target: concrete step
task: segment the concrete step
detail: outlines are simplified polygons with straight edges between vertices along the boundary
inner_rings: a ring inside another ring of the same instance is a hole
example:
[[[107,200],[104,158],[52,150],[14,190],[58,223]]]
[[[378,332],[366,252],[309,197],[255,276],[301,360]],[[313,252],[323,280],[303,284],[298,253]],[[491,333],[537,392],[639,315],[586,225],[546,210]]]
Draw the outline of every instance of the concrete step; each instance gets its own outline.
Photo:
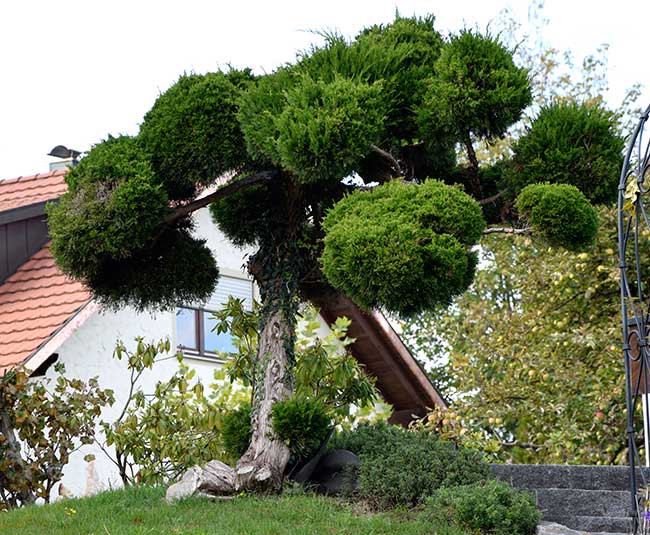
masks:
[[[501,464],[491,466],[492,471],[497,478],[507,482],[516,487],[533,489],[538,488],[564,488],[594,490],[612,490],[629,491],[630,486],[629,479],[629,468],[624,466],[545,465],[531,465]],[[639,472],[637,479],[641,481]]]
[[[544,517],[544,522],[553,522],[567,527],[576,531],[592,533],[627,534],[631,533],[632,527],[632,521],[630,517],[597,517],[573,515],[571,516]]]

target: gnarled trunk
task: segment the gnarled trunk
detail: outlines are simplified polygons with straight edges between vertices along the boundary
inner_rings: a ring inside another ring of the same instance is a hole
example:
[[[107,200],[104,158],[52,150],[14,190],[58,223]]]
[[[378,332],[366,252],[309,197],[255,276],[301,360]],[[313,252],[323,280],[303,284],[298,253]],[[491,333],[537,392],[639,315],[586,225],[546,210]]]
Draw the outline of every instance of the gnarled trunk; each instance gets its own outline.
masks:
[[[292,391],[289,378],[291,373],[287,343],[293,340],[293,332],[295,328],[295,317],[287,317],[286,311],[279,309],[270,312],[260,334],[256,377],[257,375],[251,422],[253,433],[251,443],[248,449],[238,462],[236,469],[236,487],[252,490],[278,490],[282,483],[285,469],[289,459],[289,449],[285,443],[277,437],[273,429],[271,411],[274,403],[288,398]]]

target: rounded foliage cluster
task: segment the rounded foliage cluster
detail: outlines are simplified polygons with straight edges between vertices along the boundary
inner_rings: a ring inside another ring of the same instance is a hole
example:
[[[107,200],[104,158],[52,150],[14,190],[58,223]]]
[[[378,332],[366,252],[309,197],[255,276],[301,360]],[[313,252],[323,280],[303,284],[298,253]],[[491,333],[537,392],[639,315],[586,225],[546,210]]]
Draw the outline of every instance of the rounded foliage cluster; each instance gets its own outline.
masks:
[[[369,308],[380,306],[398,314],[409,315],[439,304],[449,304],[452,298],[465,290],[472,281],[477,258],[470,248],[478,242],[485,224],[480,206],[470,197],[460,190],[437,181],[430,180],[418,185],[393,181],[377,187],[372,192],[356,192],[344,198],[329,211],[322,223],[326,233],[321,261],[324,275],[332,285],[345,293],[359,305]]]
[[[362,84],[340,78],[330,83],[305,78],[287,93],[287,105],[277,119],[278,138],[277,145],[281,165],[296,175],[302,183],[338,181],[351,173],[369,149],[370,144],[378,142],[382,127],[382,115],[377,104],[381,88],[377,85]]]
[[[435,66],[436,75],[431,80],[419,112],[419,120],[423,132],[428,132],[435,135],[442,130],[454,133],[463,141],[471,134],[487,138],[501,136],[506,132],[507,128],[519,119],[524,108],[530,104],[532,99],[527,70],[516,66],[510,52],[496,39],[465,30],[456,36],[443,48]]]
[[[293,455],[300,459],[307,459],[319,448],[327,436],[332,425],[332,419],[321,401],[302,397],[295,397],[287,400],[276,402],[272,408],[272,420],[273,428],[278,435],[289,447]]]
[[[542,182],[572,184],[582,191],[591,202],[598,203],[610,203],[616,199],[618,182],[623,161],[622,155],[624,140],[617,135],[612,114],[601,107],[572,103],[559,103],[542,109],[525,136],[521,137],[513,148],[513,166],[510,179],[515,189],[520,189],[529,184]]]
[[[223,417],[221,424],[221,436],[225,452],[234,460],[239,459],[247,450],[252,438],[251,421],[251,405],[245,404],[236,410],[226,413]]]
[[[491,480],[481,484],[457,486],[438,489],[427,501],[422,515],[424,520],[443,526],[452,525],[472,533],[497,533],[501,535],[533,535],[542,516],[536,507],[534,497],[530,493],[517,490],[502,482]]]
[[[345,433],[343,437],[335,438],[334,446],[349,449],[360,456],[361,464],[358,480],[359,484],[358,495],[376,508],[392,507],[400,505],[416,505],[439,488],[444,487],[476,483],[486,480],[489,476],[489,467],[478,453],[441,440],[435,434],[425,430],[408,430],[382,424],[378,425],[360,425],[357,430]]]
[[[140,130],[140,138],[145,149],[151,156],[151,162],[157,177],[164,185],[171,200],[192,198],[199,187],[208,185],[225,172],[241,167],[248,159],[242,134],[237,120],[238,100],[243,88],[254,79],[248,71],[233,71],[227,73],[219,72],[202,75],[184,75],[169,89],[159,97],[150,111],[146,114]]]
[[[591,205],[583,193],[574,186],[563,184],[533,184],[524,188],[517,198],[516,203],[520,216],[528,221],[534,232],[545,239],[552,245],[562,246],[573,251],[593,244],[598,230],[598,218],[596,210]]]

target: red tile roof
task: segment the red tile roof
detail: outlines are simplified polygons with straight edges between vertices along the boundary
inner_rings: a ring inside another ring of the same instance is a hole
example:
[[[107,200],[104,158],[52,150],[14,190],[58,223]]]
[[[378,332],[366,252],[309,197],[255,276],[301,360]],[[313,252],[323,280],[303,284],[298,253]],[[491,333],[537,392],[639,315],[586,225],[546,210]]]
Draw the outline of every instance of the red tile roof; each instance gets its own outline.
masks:
[[[3,370],[22,363],[44,344],[82,308],[89,302],[91,296],[81,283],[72,280],[62,274],[56,266],[47,243],[0,286],[0,358],[0,375]]]
[[[67,185],[64,180],[67,170],[58,170],[51,172],[5,180],[0,180],[0,212],[5,211],[55,199],[61,196],[67,189]]]

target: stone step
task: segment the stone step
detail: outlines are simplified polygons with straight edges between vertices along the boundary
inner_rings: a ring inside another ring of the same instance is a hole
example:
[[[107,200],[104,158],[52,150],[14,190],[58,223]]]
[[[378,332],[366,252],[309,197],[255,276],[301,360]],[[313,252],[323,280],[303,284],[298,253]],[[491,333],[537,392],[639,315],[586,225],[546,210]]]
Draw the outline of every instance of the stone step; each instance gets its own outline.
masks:
[[[630,517],[598,517],[588,516],[572,515],[570,516],[558,516],[544,517],[543,521],[556,523],[569,528],[580,532],[618,534],[627,534],[631,533],[632,527],[632,521]]]
[[[597,490],[629,491],[630,486],[629,479],[630,474],[628,466],[593,466],[571,465],[533,465],[501,464],[491,466],[493,474],[499,479],[507,482],[516,487],[533,489],[538,488],[561,488]],[[641,482],[640,473],[637,474],[637,481]]]
[[[542,513],[544,520],[549,516],[557,517],[562,516],[616,517],[625,517],[630,515],[631,505],[630,493],[626,491],[614,491],[571,489],[530,489],[536,498],[537,506]]]

